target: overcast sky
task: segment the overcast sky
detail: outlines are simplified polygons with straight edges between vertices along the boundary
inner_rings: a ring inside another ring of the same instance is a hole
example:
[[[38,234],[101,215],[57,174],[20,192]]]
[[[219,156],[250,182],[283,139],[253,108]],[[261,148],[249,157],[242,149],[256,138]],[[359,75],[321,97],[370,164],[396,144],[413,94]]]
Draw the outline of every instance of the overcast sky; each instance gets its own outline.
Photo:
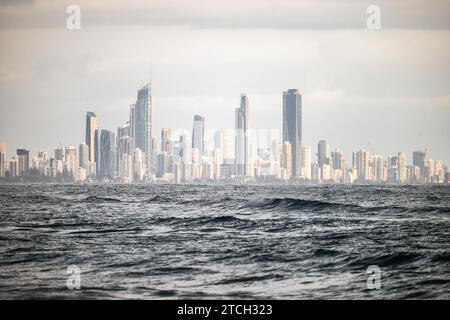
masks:
[[[240,93],[246,92],[249,96],[252,127],[260,129],[281,129],[282,91],[291,88],[299,88],[303,94],[303,130],[304,144],[311,145],[316,153],[318,139],[327,139],[333,148],[340,147],[350,161],[351,150],[370,149],[369,141],[375,152],[386,156],[401,151],[406,153],[411,162],[411,151],[427,148],[432,158],[443,160],[450,165],[449,133],[450,103],[450,1],[364,1],[358,0],[336,1],[266,1],[180,1],[159,0],[155,1],[54,1],[0,0],[0,140],[8,144],[8,158],[18,148],[28,148],[34,153],[41,149],[52,151],[60,143],[77,145],[84,141],[86,110],[97,113],[100,128],[115,130],[127,121],[130,104],[136,101],[136,91],[148,80],[150,60],[152,64],[154,135],[159,136],[162,127],[191,129],[194,114],[204,115],[206,128],[234,128],[234,108],[238,106]],[[76,3],[81,9],[81,30],[67,30],[66,25],[66,7]],[[367,8],[371,3],[381,7],[381,30],[366,29]]]

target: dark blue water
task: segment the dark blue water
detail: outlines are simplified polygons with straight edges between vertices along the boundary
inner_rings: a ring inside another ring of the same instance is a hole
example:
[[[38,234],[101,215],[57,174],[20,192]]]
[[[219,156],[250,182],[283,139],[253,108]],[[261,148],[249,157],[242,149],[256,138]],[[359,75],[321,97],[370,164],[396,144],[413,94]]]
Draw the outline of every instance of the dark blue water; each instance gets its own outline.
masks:
[[[386,299],[400,298],[437,299],[450,299],[450,186],[291,186],[143,185],[66,185],[35,184],[31,185],[0,185],[0,299],[55,298],[121,299],[126,298],[162,299],[193,298],[238,298],[335,299],[339,298]],[[80,268],[81,289],[69,290],[66,284],[68,278],[67,269],[71,264]],[[372,264],[380,268],[380,289],[368,290],[366,269]]]

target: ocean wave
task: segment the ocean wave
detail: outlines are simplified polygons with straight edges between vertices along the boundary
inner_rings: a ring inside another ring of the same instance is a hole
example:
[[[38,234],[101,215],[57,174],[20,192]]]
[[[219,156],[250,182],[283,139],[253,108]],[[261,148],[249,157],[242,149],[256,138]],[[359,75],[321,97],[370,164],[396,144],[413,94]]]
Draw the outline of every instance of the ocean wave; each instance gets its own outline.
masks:
[[[370,265],[376,265],[380,267],[385,267],[396,266],[410,263],[417,260],[418,260],[424,257],[421,254],[413,252],[406,251],[404,252],[398,252],[383,254],[367,257],[356,259],[350,262],[348,266],[355,267],[366,267]]]
[[[360,206],[351,204],[332,203],[323,201],[291,198],[262,198],[264,199],[251,200],[246,203],[242,208],[248,208],[271,209],[277,208],[296,209],[308,208],[315,209],[321,209],[333,207],[334,208],[340,207],[353,208],[361,208]]]
[[[217,285],[231,284],[238,283],[251,283],[269,280],[280,280],[284,278],[284,276],[275,274],[267,274],[265,275],[254,275],[238,276],[226,279],[221,280],[215,283]]]
[[[326,256],[335,256],[340,254],[340,252],[336,250],[331,249],[319,248],[314,250],[314,255],[319,257]]]
[[[393,205],[385,206],[363,206],[350,203],[344,203],[330,202],[318,200],[301,199],[293,198],[261,198],[263,199],[250,200],[240,208],[245,210],[246,208],[267,210],[276,209],[293,210],[308,209],[314,211],[322,211],[328,209],[332,209],[333,211],[346,210],[346,211],[362,213],[369,212],[376,212],[389,211],[395,213],[439,213],[443,214],[450,213],[450,207],[428,206],[409,207]]]
[[[94,203],[111,202],[121,202],[121,200],[114,198],[107,197],[93,196],[89,196],[83,200],[86,202]]]
[[[65,232],[71,234],[95,234],[120,233],[125,233],[129,232],[131,233],[141,231],[145,230],[144,229],[140,227],[137,227],[133,228],[120,228],[100,229],[84,229],[80,230],[78,229],[70,231]]]
[[[441,262],[450,263],[450,253],[442,253],[435,255],[432,259],[432,261],[437,262]]]
[[[149,199],[144,200],[143,202],[170,202],[172,200],[172,196],[171,198],[165,197],[158,195],[155,196]]]
[[[241,222],[245,221],[245,220],[235,217],[227,215],[225,216],[220,216],[212,218],[208,218],[208,219],[202,221],[202,223],[206,224],[210,224],[210,223],[214,224],[218,223],[237,222]]]
[[[66,202],[69,200],[63,198],[51,196],[41,195],[37,194],[33,194],[31,195],[9,195],[7,200],[11,200],[18,203],[27,204],[56,204]]]

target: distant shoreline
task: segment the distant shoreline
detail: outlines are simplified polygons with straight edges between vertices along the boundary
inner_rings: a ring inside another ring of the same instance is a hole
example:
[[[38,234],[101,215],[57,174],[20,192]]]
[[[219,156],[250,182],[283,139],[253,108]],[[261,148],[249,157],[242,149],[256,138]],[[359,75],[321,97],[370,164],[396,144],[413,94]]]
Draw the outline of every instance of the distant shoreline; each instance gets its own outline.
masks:
[[[323,182],[301,181],[303,180],[293,181],[249,181],[243,182],[231,180],[215,181],[207,181],[203,180],[195,181],[189,181],[177,183],[165,181],[140,181],[136,182],[106,181],[100,181],[96,180],[88,181],[81,181],[52,179],[48,178],[43,179],[39,179],[23,177],[18,178],[0,178],[0,185],[19,185],[46,184],[69,185],[205,185],[218,186],[222,185],[226,186],[233,185],[237,186],[244,185],[267,186],[274,185],[272,186],[288,185],[297,186],[301,185],[306,186],[371,186],[379,187],[404,186],[449,186],[450,183],[410,183],[406,184],[384,183],[369,183],[365,182],[357,183],[343,183]]]

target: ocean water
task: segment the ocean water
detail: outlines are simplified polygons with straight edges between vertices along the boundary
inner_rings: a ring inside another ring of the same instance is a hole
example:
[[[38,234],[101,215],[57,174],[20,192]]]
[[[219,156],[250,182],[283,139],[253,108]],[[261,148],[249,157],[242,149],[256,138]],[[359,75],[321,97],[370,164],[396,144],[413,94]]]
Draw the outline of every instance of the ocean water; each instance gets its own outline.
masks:
[[[175,299],[180,298],[221,299],[450,299],[450,186],[324,186],[258,185],[106,185],[10,184],[0,186],[0,299]],[[372,265],[379,266],[380,289],[369,290],[367,286],[367,268]],[[68,274],[69,265],[79,269],[80,289],[70,289],[67,285],[76,274]]]

